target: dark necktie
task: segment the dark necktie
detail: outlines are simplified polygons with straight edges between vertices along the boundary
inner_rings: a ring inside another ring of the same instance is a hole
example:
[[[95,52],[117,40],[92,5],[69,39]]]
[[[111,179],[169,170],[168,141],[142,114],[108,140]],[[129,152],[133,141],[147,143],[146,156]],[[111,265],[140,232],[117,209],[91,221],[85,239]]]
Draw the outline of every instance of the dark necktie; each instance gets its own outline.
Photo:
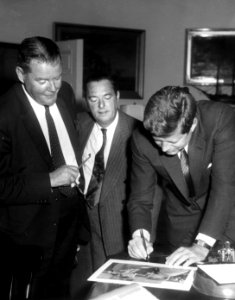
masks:
[[[189,169],[189,161],[187,152],[183,149],[180,154],[181,168],[187,185],[189,194],[189,197],[191,197],[195,196],[195,193],[193,183]]]
[[[51,150],[51,154],[54,170],[61,166],[65,164],[65,160],[63,155],[58,136],[54,121],[50,113],[49,106],[45,106],[45,114],[48,127],[49,137]],[[69,186],[62,186],[58,188],[62,193],[68,197],[69,197],[73,196],[75,191]]]
[[[102,128],[101,130],[103,135],[103,141],[101,149],[96,153],[95,158],[93,170],[91,178],[88,189],[87,195],[86,197],[89,207],[94,207],[99,201],[100,191],[101,193],[102,181],[105,173],[104,160],[104,151],[106,143],[107,138],[106,133],[107,129]]]

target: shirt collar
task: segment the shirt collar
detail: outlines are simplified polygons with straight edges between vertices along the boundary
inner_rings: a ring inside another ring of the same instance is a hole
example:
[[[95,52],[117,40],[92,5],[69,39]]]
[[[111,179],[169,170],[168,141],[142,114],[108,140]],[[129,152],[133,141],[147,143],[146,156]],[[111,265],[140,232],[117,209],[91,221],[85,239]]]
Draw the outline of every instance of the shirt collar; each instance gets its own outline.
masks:
[[[117,111],[115,118],[111,124],[109,126],[105,127],[107,130],[108,131],[115,130],[116,127],[119,119],[119,112]],[[95,123],[98,129],[100,129],[104,127],[100,126],[97,122]]]
[[[43,111],[44,113],[45,109],[44,106],[40,104],[32,98],[30,94],[28,93],[23,84],[22,85],[23,91],[24,91],[26,95],[28,100],[32,107],[33,107],[34,111],[36,110],[37,111]],[[54,104],[55,106],[55,102],[53,105],[51,105],[52,108]]]

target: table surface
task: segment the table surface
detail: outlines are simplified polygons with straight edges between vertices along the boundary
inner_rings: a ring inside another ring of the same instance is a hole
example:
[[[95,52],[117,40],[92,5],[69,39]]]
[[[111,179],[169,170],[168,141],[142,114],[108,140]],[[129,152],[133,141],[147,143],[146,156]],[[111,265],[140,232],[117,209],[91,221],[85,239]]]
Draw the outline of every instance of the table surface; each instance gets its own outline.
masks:
[[[192,285],[190,291],[182,291],[166,289],[154,288],[144,287],[160,300],[215,300],[222,299],[226,300],[231,299],[235,299],[235,297],[229,296],[230,297],[221,296],[221,294],[217,295],[214,291],[211,291],[210,295],[208,295],[208,285],[205,279],[205,290],[203,289],[203,285],[199,287]],[[93,285],[89,300],[97,297],[103,294],[121,286],[122,285],[107,283],[97,282]],[[155,252],[151,256],[150,262],[161,263],[165,263],[165,258],[167,255],[163,253],[159,253]],[[111,258],[120,259],[130,259],[126,253],[121,254]],[[233,295],[235,295],[235,284],[232,285]]]

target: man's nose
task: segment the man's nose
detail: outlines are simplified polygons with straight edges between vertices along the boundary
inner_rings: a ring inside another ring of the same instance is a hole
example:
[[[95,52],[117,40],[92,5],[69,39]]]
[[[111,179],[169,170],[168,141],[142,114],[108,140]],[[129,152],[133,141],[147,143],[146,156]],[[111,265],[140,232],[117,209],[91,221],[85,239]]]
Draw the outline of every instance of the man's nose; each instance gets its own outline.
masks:
[[[49,87],[51,91],[56,91],[57,90],[56,83],[54,81],[50,81],[49,83]]]
[[[100,108],[104,107],[105,103],[104,99],[103,98],[99,98],[98,102],[99,100],[98,105]]]

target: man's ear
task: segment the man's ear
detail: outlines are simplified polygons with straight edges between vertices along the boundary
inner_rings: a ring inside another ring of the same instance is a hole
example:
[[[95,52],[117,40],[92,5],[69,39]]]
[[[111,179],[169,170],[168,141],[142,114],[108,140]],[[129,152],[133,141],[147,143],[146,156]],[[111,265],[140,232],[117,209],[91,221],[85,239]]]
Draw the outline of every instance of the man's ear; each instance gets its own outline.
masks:
[[[90,108],[87,97],[85,96],[83,96],[84,108],[88,111],[90,112]]]
[[[116,96],[116,97],[119,102],[120,97],[120,93],[121,92],[117,91]]]
[[[18,66],[16,68],[16,73],[18,78],[21,83],[24,83],[24,72],[22,68]]]
[[[193,121],[193,123],[191,127],[190,131],[193,132],[197,125],[198,121],[196,117],[195,117]]]

